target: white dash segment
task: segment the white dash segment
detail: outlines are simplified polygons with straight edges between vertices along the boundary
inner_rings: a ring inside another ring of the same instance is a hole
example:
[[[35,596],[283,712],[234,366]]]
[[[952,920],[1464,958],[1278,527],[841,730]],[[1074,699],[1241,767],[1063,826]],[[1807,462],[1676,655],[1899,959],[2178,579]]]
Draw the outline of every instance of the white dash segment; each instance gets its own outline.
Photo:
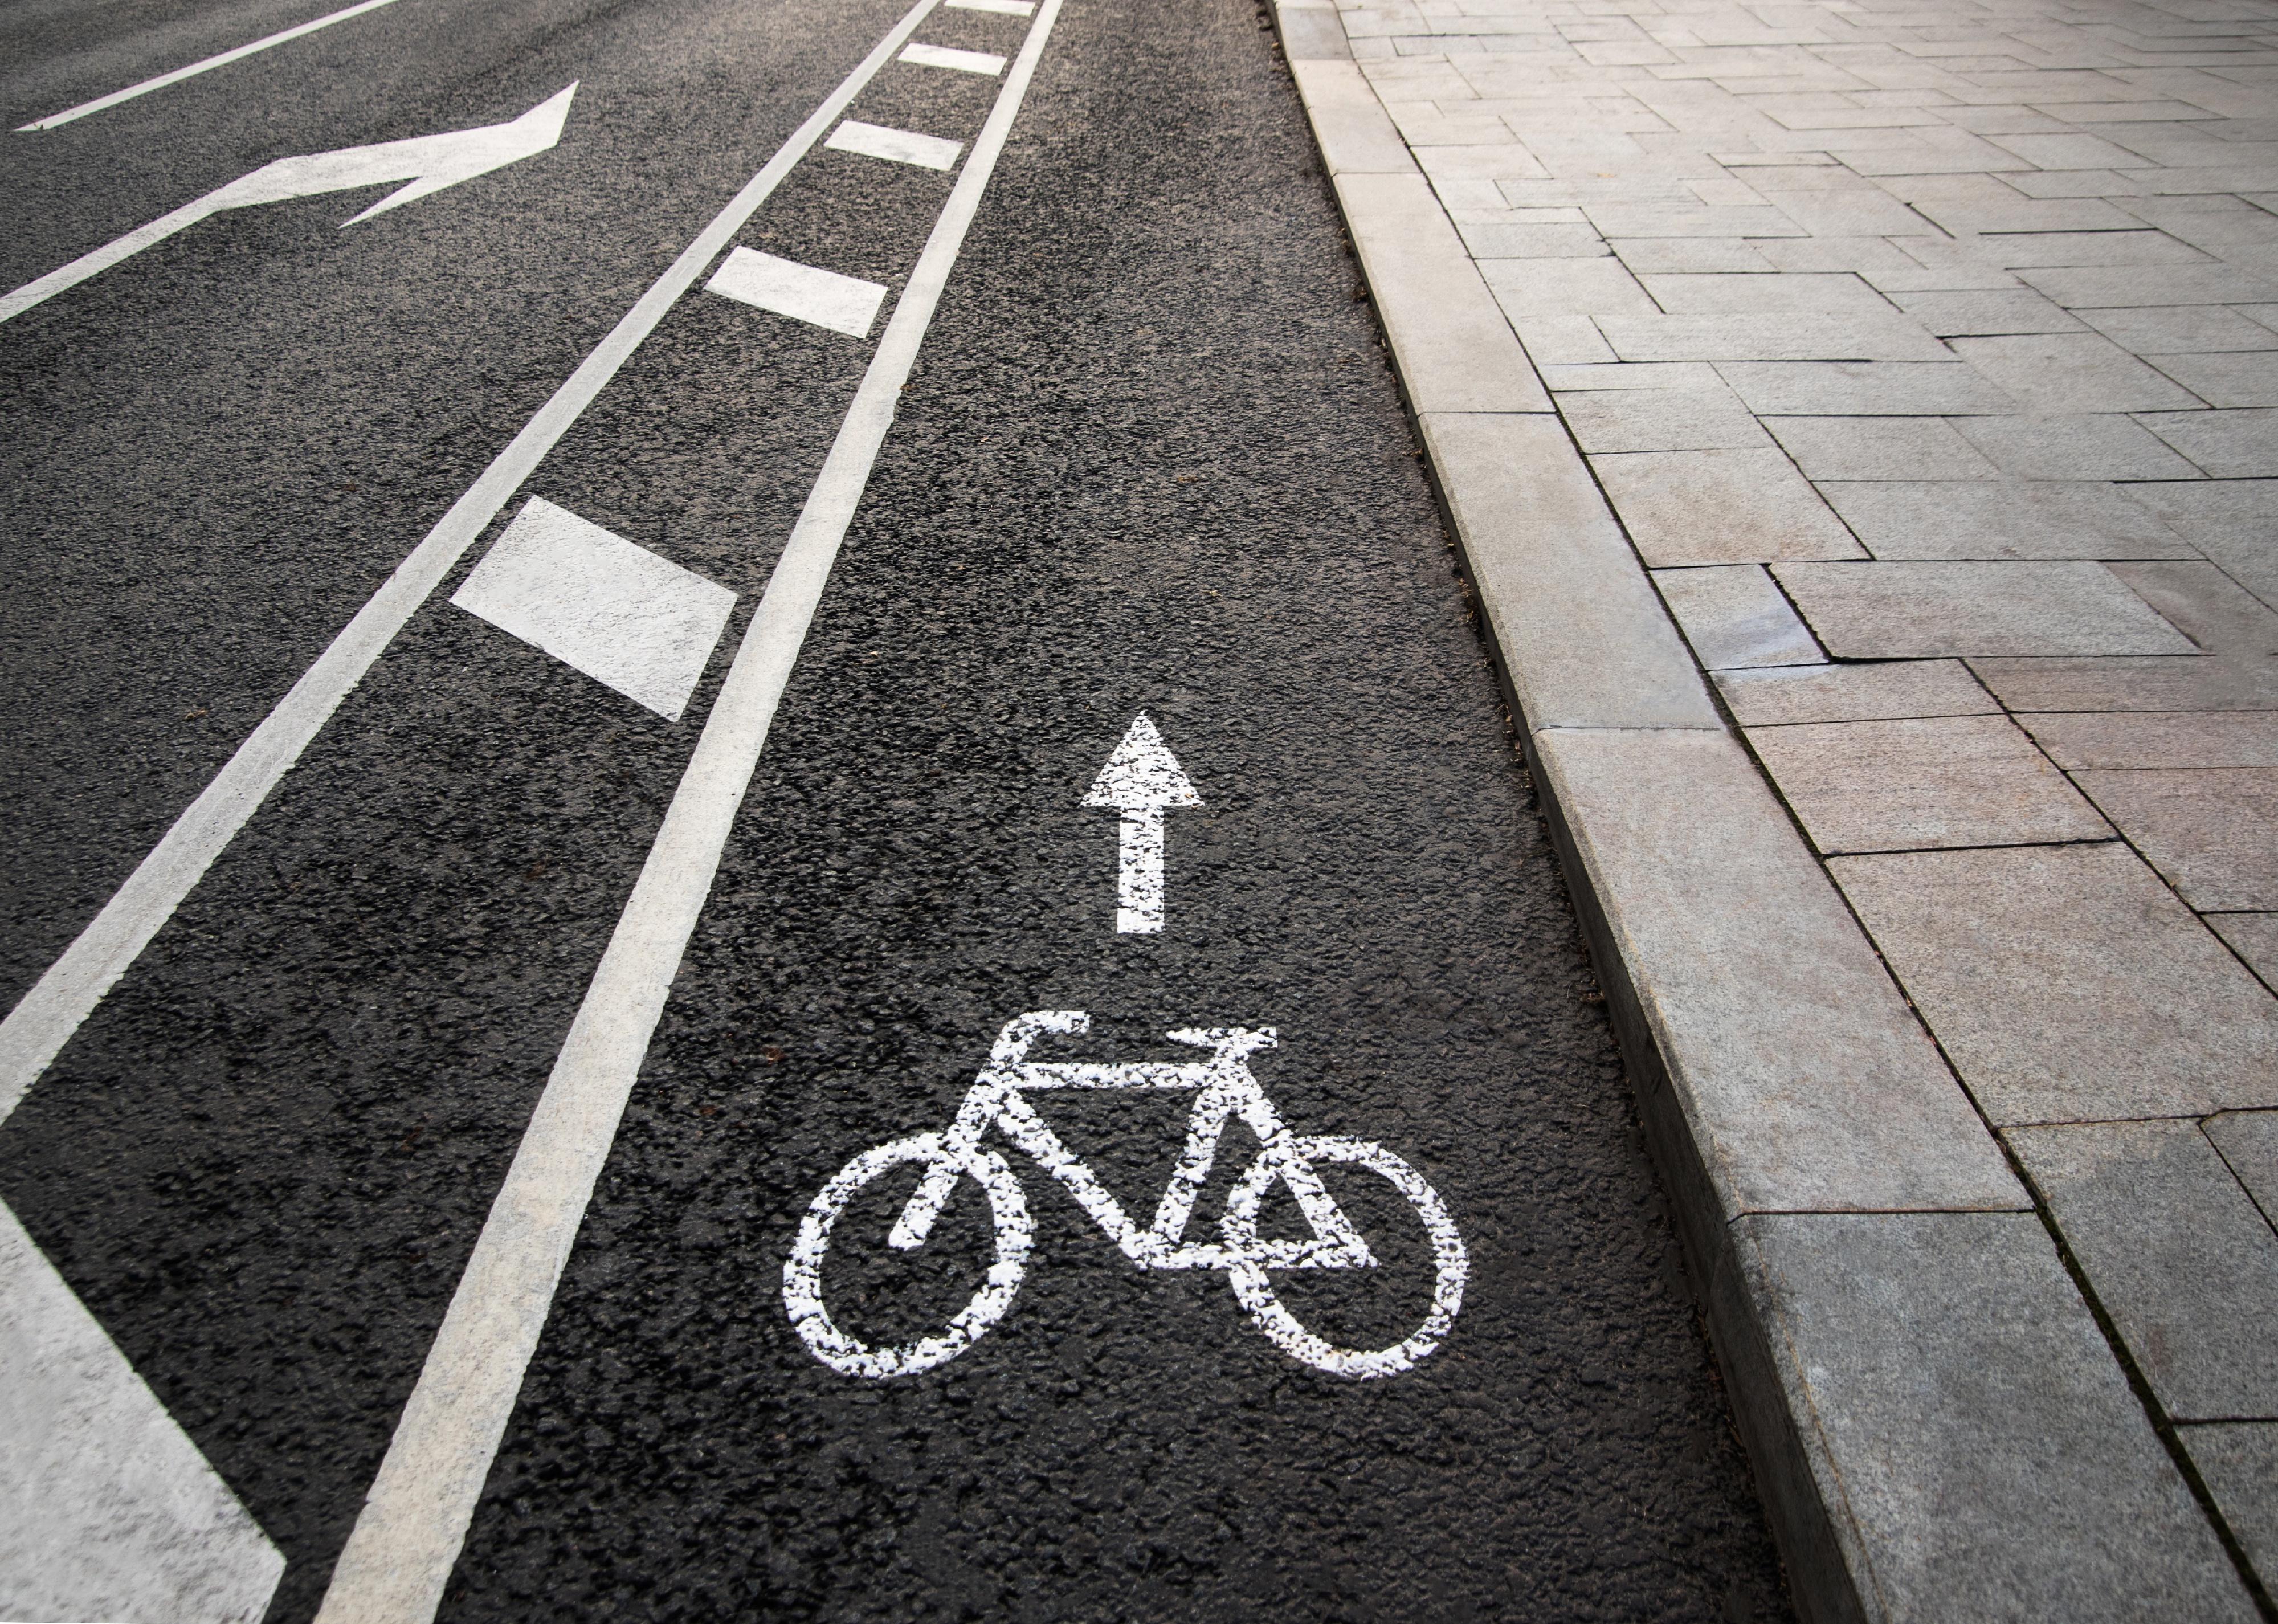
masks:
[[[829,149],[944,172],[953,169],[962,149],[962,143],[936,137],[851,120],[843,122],[825,143]]]
[[[169,1624],[256,1624],[266,1613],[285,1559],[6,1207],[0,1205],[0,1617],[19,1620],[165,1620]]]
[[[449,601],[672,721],[680,718],[734,608],[735,593],[541,498],[531,498]]]
[[[882,286],[738,246],[706,285],[707,291],[855,338],[867,338],[886,290]]]
[[[291,41],[393,3],[393,0],[363,0],[355,4],[145,80],[18,128],[17,133],[31,133],[52,129]]]
[[[946,6],[952,8],[1026,18],[1031,15],[1034,10],[1033,0],[944,0]]]
[[[1002,72],[1005,60],[1003,57],[990,53],[934,46],[913,42],[900,54],[900,60],[906,63],[993,76]]]

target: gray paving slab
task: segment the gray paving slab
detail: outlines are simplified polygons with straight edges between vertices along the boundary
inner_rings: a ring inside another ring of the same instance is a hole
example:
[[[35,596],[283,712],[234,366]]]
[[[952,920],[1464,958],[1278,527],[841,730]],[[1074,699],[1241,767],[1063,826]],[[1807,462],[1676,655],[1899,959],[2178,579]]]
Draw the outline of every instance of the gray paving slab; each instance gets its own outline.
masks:
[[[1931,333],[1942,338],[2079,332],[2083,322],[2032,289],[2014,288],[1964,291],[1900,292],[1891,295],[1892,302]]]
[[[1402,382],[1415,411],[1549,412],[1550,405],[1510,326],[1468,257],[1422,175],[1347,172],[1336,176],[1337,194],[1392,348]]]
[[[2208,923],[2266,984],[2278,989],[2278,913],[2256,912],[2252,913],[2216,913],[2205,915]],[[2278,1195],[2278,1185],[2272,1186],[2273,1195]]]
[[[1618,360],[1589,317],[1554,315],[1516,318],[1511,324],[1533,365],[1544,369],[1566,365],[1616,364]]]
[[[2209,476],[2221,479],[2278,477],[2278,409],[2190,412],[2162,412],[2143,416],[2137,420]]]
[[[2059,415],[1967,416],[1953,419],[1953,426],[2005,472],[2021,479],[2041,480],[2169,480],[2191,479],[2200,471],[2195,464],[2134,418],[2116,414]]]
[[[2278,607],[2278,479],[2207,480],[2138,485],[2129,487],[2129,498],[2153,513],[2267,605]]]
[[[1887,309],[1878,313],[1799,311],[1739,315],[1627,315],[1601,317],[1597,324],[1617,355],[1629,361],[1946,361],[1947,351],[1942,343],[1901,315]],[[2193,398],[2169,382],[2166,396],[2146,399],[2147,405],[2165,406],[2190,402]]]
[[[1734,395],[1721,387],[1708,391],[1651,389],[1599,391],[1563,399],[1560,404],[1582,449],[1592,454],[1684,450],[1770,448],[1770,440],[1754,417]]]
[[[2278,1569],[2278,1422],[2210,1423],[2177,1429],[2188,1454],[2267,1590]]]
[[[2144,769],[2278,767],[2278,715],[2268,711],[2144,712],[2026,713],[2016,717],[2059,766],[2067,769]]]
[[[2198,396],[2097,333],[2082,333],[1986,337],[1958,337],[1949,341],[1954,352],[2029,410],[2051,415],[2194,409],[2201,403]]]
[[[1672,316],[1763,316],[1782,313],[1855,316],[1872,322],[1886,321],[1893,315],[1892,303],[1852,273],[1803,273],[1772,276],[1731,273],[1657,273],[1641,279],[1655,304]]]
[[[1829,865],[1882,952],[1990,1119],[2003,1125],[2204,1114],[2227,1108],[2278,1107],[2278,1003],[2144,862],[2121,844],[2100,844],[1835,857]]]
[[[2278,300],[2278,279],[2227,265],[2107,268],[2068,267],[2022,271],[2020,278],[2061,306],[2075,310],[2115,307],[2158,307],[2190,304],[2234,304]]]
[[[1954,481],[2001,479],[2000,471],[1945,419],[1935,417],[1770,417],[1762,420],[1808,477],[1819,481],[1919,480]]]
[[[1960,661],[1924,660],[1740,670],[1716,673],[1716,681],[1736,720],[1745,728],[1786,724],[1998,714],[2001,709]]]
[[[2015,402],[1962,362],[1830,361],[1826,362],[1721,362],[1717,371],[1754,410],[1767,415],[1884,415],[1905,416],[2014,412]]]
[[[1556,418],[1515,414],[1433,414],[1418,419],[1470,571],[1522,714],[1530,725],[1716,729],[1721,724],[1697,670],[1594,485]]]
[[[2114,575],[2202,648],[2213,654],[2261,656],[2278,653],[2278,614],[2213,563],[2204,561],[2114,561],[2109,567]]]
[[[1872,554],[1881,559],[2103,559],[2198,558],[2198,550],[2131,498],[2133,488],[2093,481],[1892,480],[1823,483],[1820,492]]]
[[[2190,653],[2194,646],[2102,564],[2075,562],[1776,563],[1771,570],[1823,644],[1837,657],[1862,659],[1976,655],[2146,655]]]
[[[1847,529],[1780,450],[1769,448],[1631,453],[1593,456],[1592,465],[1647,565],[1654,567],[1795,559],[1843,559],[1866,556]]]
[[[2220,408],[2264,408],[2278,406],[2278,349],[2219,353],[2152,353],[2145,356],[2149,363],[2209,405]]]
[[[1481,259],[1479,270],[1506,313],[1514,318],[1544,315],[1587,315],[1652,312],[1655,304],[1620,261],[1609,257]]]
[[[1995,1146],[1847,910],[1739,743],[1724,732],[1579,728],[1538,730],[1532,740],[1547,793],[1602,919],[1611,962],[1624,967],[1635,995],[1616,1005],[1643,1029],[1624,1035],[1633,1055],[1655,1055],[1707,1184],[1701,1197],[1727,1219],[1749,1212],[2000,1208],[2018,1205],[2022,1194]]]
[[[2075,782],[2193,908],[2204,910],[2255,910],[2278,908],[2278,768],[2228,768],[2196,770],[2091,770],[2074,773]]]
[[[2186,305],[2181,306],[2084,310],[2079,318],[2135,355],[2177,355],[2204,352],[2267,351],[2278,349],[2278,333],[2233,309],[2219,305]]]
[[[1733,668],[1821,663],[1825,656],[1769,574],[1758,564],[1744,564],[1700,568],[1655,570],[1653,580],[1703,666],[1712,671]]]
[[[2022,732],[2003,716],[1956,716],[1769,726],[1749,729],[1750,743],[1815,845],[1823,854],[2104,839],[2112,834],[2108,825]]]
[[[1917,1620],[2255,1619],[2256,1609],[2127,1384],[2039,1222],[2028,1214],[1765,1215],[1743,1220],[1737,1239],[1746,1281],[1764,1303],[1791,1410],[1816,1433],[1811,1456],[1828,1500],[1844,1508],[1871,1618]]]
[[[2278,1236],[2196,1122],[2186,1119],[2010,1129],[2006,1135],[2166,1413],[2177,1420],[2278,1419],[2278,1341],[2268,1331],[2278,1317]]]
[[[2066,658],[1972,659],[1970,668],[2008,708],[2015,711],[2103,710],[2186,711],[2278,709],[2278,663],[2244,658]]]
[[[2242,1111],[2220,1114],[2202,1124],[2205,1132],[2267,1220],[2278,1225],[2278,1111]]]

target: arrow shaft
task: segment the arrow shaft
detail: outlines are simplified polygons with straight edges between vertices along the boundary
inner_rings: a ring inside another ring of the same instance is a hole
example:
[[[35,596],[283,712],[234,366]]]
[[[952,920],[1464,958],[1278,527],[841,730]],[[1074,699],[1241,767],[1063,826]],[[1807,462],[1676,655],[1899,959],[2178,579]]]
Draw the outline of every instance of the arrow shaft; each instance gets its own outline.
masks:
[[[4,295],[0,295],[0,322],[4,322],[134,255],[201,221],[223,208],[217,192],[187,204]]]
[[[1119,840],[1119,904],[1116,929],[1120,933],[1156,933],[1165,927],[1165,814],[1161,808],[1121,808]]]

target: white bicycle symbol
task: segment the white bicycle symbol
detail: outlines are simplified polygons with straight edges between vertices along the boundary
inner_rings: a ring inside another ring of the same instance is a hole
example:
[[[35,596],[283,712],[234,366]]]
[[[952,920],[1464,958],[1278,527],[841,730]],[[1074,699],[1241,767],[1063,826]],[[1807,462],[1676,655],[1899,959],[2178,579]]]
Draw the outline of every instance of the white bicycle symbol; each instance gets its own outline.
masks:
[[[1441,1198],[1410,1164],[1372,1142],[1290,1134],[1247,1065],[1247,1055],[1277,1043],[1273,1029],[1183,1029],[1166,1034],[1172,1041],[1212,1049],[1211,1058],[1194,1063],[1035,1063],[1024,1057],[1040,1034],[1087,1032],[1090,1017],[1075,1010],[1026,1013],[1007,1023],[946,1133],[925,1133],[876,1146],[854,1158],[813,1200],[784,1269],[784,1306],[806,1344],[822,1363],[850,1375],[883,1379],[924,1371],[964,1352],[1006,1312],[1023,1279],[1034,1234],[1021,1185],[1002,1155],[981,1144],[992,1124],[1062,1184],[1137,1267],[1155,1269],[1225,1268],[1239,1304],[1283,1352],[1325,1371],[1364,1379],[1399,1375],[1429,1354],[1447,1335],[1460,1307],[1467,1266],[1465,1246]],[[963,1175],[970,1175],[985,1192],[993,1221],[996,1254],[984,1283],[944,1330],[901,1346],[869,1347],[836,1323],[822,1301],[822,1269],[834,1227],[859,1191],[893,1168],[914,1161],[927,1169],[886,1237],[889,1246],[906,1252],[923,1245]],[[1377,1260],[1314,1172],[1323,1162],[1344,1163],[1380,1175],[1415,1208],[1429,1237],[1435,1271],[1430,1309],[1421,1325],[1402,1341],[1373,1351],[1340,1348],[1304,1328],[1274,1294],[1269,1270],[1372,1268]],[[1194,1090],[1185,1146],[1149,1228],[1143,1230],[1022,1097],[1028,1092],[1064,1088]],[[1216,1243],[1185,1241],[1183,1234],[1229,1118],[1238,1115],[1263,1147],[1229,1194]],[[1298,1241],[1260,1237],[1259,1204],[1277,1178],[1285,1183],[1314,1237]]]

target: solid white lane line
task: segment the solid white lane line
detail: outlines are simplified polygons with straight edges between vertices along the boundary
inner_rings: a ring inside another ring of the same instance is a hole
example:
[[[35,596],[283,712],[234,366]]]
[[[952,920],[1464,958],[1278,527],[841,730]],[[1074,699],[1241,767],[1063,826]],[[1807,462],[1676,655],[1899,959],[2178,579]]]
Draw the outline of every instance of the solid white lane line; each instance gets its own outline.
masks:
[[[1005,58],[995,54],[912,42],[901,54],[900,60],[906,63],[993,76],[1004,69]]]
[[[859,339],[868,336],[886,291],[883,286],[738,246],[706,284],[707,290],[753,306]]]
[[[753,620],[493,1205],[333,1580],[317,1624],[428,1624],[447,1583],[584,1214],[844,536],[855,513],[920,347],[1060,7],[1060,0],[1045,0],[899,301]]]
[[[959,142],[849,119],[842,123],[824,144],[830,149],[944,172],[953,170],[963,144]]]
[[[117,91],[18,128],[17,134],[49,130],[148,94],[393,3],[393,0],[361,0],[361,3]]]
[[[392,574],[248,739],[89,924],[0,1024],[0,1121],[5,1117],[300,756],[333,713],[549,451],[669,310],[933,9],[936,0],[919,0],[660,277]]]

